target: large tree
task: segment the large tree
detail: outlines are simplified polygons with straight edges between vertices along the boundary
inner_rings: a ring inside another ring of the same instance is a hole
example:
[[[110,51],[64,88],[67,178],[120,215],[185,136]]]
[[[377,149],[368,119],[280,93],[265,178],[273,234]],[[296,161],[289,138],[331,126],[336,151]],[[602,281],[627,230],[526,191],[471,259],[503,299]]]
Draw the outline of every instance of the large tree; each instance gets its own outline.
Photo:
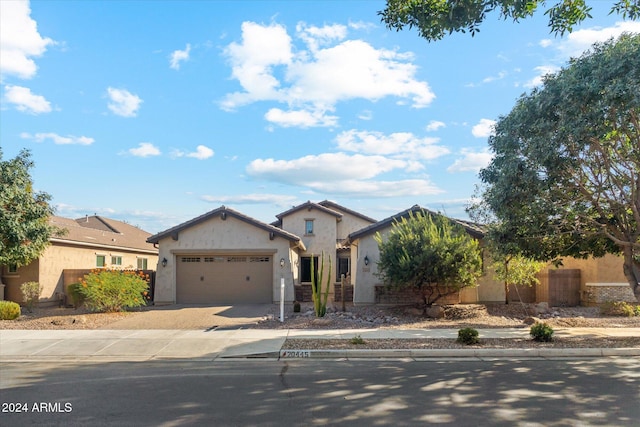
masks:
[[[49,203],[51,196],[44,192],[34,192],[30,171],[34,165],[29,150],[23,150],[12,160],[2,161],[2,152],[0,148],[0,265],[25,265],[37,258],[48,246],[50,237],[62,231],[50,225],[48,219],[53,214],[53,210]]]
[[[415,28],[419,31],[420,36],[430,41],[440,40],[446,35],[455,32],[469,32],[472,36],[479,31],[480,24],[484,21],[491,12],[497,12],[502,19],[511,19],[517,22],[533,15],[540,6],[545,7],[548,2],[536,0],[387,0],[385,10],[377,12],[387,27],[399,31],[406,27]],[[574,26],[591,17],[591,9],[585,0],[560,0],[545,10],[545,14],[549,17],[549,25],[551,32],[557,35],[572,31]],[[640,19],[640,0],[619,0],[611,5],[611,13],[621,14],[623,18]]]
[[[489,234],[493,240],[507,248],[506,252],[519,253],[542,260],[552,260],[562,256],[601,256],[607,253],[621,253],[624,261],[624,274],[636,296],[640,297],[640,35],[623,35],[617,40],[597,45],[556,74],[545,78],[543,85],[520,98],[511,112],[497,121],[494,136],[490,137],[489,144],[495,155],[491,163],[480,172],[482,201],[474,207],[477,212],[488,213],[495,220]]]
[[[409,287],[421,290],[425,306],[429,306],[446,295],[457,292],[466,287],[475,286],[481,273],[481,259],[478,241],[472,238],[463,227],[440,215],[417,212],[394,223],[390,232],[384,239],[379,233],[376,237],[380,251],[380,259],[378,263],[379,274],[384,284],[390,287],[401,288]]]

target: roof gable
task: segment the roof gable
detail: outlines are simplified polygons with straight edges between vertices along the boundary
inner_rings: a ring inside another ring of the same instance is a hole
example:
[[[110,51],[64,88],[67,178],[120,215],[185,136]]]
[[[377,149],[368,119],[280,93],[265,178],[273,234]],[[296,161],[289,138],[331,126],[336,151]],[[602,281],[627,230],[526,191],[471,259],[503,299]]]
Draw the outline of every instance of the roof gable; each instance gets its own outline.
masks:
[[[170,237],[177,239],[180,232],[186,229],[206,221],[212,218],[219,217],[224,220],[229,216],[233,217],[239,220],[270,233],[270,236],[279,236],[297,244],[304,246],[300,238],[293,234],[271,225],[262,222],[223,205],[218,208],[171,228],[149,237],[146,242],[156,243],[165,238]]]
[[[342,214],[320,204],[308,201],[300,205],[295,206],[288,210],[277,215],[276,216],[280,222],[283,218],[301,210],[306,210],[310,211],[316,209],[320,211],[336,217],[339,221],[342,217]]]
[[[320,205],[329,209],[339,212],[341,211],[349,214],[364,220],[376,224],[377,220],[360,213],[328,200],[323,201],[318,203]]]
[[[410,208],[396,214],[350,234],[347,241],[350,242],[392,226],[394,222],[401,220],[403,218],[408,218],[411,214],[419,212],[430,215],[442,215],[438,213],[422,207],[418,205],[415,205]],[[471,236],[479,239],[484,237],[484,231],[481,225],[471,222],[451,218],[447,218],[452,222],[462,226]]]

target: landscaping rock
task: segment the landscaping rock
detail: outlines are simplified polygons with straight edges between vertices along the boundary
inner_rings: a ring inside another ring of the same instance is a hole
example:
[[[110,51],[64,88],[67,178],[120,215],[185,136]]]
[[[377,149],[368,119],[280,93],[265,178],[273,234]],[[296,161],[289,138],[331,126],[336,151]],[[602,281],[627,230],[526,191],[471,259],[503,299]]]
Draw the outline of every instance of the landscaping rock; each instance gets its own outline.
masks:
[[[437,319],[442,318],[445,316],[445,311],[443,307],[438,305],[434,305],[427,307],[425,313],[428,317]]]

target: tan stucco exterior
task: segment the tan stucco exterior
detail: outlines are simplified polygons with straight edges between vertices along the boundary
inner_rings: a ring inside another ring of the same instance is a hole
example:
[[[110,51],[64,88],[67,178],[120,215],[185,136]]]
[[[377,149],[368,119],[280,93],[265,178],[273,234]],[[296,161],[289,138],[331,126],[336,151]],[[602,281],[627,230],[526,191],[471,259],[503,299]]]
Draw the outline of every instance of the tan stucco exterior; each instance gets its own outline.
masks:
[[[280,301],[280,280],[282,276],[285,280],[285,301],[294,301],[293,282],[295,278],[290,266],[299,262],[295,247],[291,241],[279,236],[275,236],[267,230],[258,227],[230,215],[223,220],[220,215],[215,215],[206,220],[180,230],[174,235],[177,239],[170,235],[163,238],[159,241],[159,260],[167,259],[167,266],[158,265],[156,275],[155,300],[156,304],[172,304],[176,302],[176,289],[177,284],[176,267],[177,257],[190,254],[206,255],[253,254],[268,254],[272,256],[273,268],[273,302]],[[281,258],[285,260],[284,268],[279,267]]]
[[[33,281],[39,282],[42,288],[40,304],[49,305],[58,303],[60,296],[64,293],[63,284],[63,269],[89,269],[96,268],[96,255],[104,255],[106,260],[106,267],[113,268],[136,268],[138,258],[147,258],[148,268],[154,268],[157,263],[157,255],[153,253],[132,252],[123,248],[114,248],[81,246],[77,243],[70,242],[66,243],[53,242],[38,259],[26,266],[18,268],[16,273],[12,274],[4,266],[2,280],[5,285],[5,299],[22,303],[22,295],[20,289],[22,283]],[[112,255],[122,257],[122,265],[116,266],[110,264]]]

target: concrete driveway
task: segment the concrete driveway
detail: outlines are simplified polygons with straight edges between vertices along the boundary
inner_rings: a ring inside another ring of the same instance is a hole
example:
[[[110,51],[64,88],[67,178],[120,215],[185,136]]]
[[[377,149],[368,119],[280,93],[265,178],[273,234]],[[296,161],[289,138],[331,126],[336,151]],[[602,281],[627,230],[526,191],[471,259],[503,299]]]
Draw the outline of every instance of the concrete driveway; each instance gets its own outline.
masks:
[[[212,306],[180,304],[166,306],[150,307],[144,311],[107,325],[101,329],[118,329],[122,330],[131,329],[208,330],[231,328],[238,328],[244,325],[254,324],[268,316],[273,316],[279,308],[274,304],[263,304],[220,306]]]

